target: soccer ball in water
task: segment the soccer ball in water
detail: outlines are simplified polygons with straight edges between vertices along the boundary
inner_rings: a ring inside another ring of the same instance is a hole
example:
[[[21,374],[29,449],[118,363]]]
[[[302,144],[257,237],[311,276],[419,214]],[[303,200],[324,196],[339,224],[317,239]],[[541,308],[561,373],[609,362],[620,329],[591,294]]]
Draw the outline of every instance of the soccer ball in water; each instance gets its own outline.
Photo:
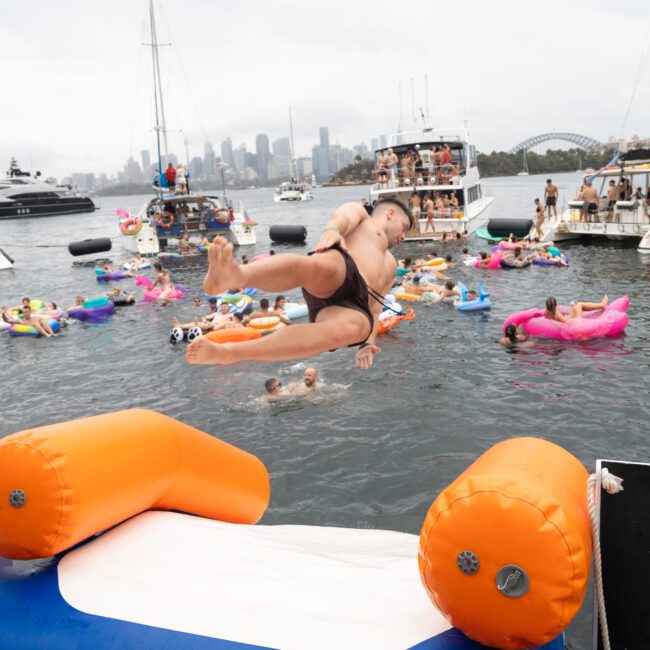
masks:
[[[183,341],[184,337],[184,333],[182,329],[178,327],[176,327],[171,330],[170,337],[170,343],[178,343]]]
[[[191,327],[188,331],[187,337],[188,341],[192,341],[196,338],[200,336],[202,336],[202,329],[197,326],[193,326],[195,327]]]

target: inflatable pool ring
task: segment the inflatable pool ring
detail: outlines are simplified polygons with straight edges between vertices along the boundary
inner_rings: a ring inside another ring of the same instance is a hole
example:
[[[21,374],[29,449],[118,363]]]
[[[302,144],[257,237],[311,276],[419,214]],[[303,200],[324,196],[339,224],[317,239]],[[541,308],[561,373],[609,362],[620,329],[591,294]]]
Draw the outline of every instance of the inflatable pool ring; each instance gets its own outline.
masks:
[[[557,247],[553,246],[549,246],[548,245],[547,250],[552,256],[561,256],[562,252]]]
[[[142,220],[136,217],[137,218],[128,218],[121,222],[119,226],[120,232],[124,235],[130,236],[134,236],[138,234],[142,229],[143,225]]]
[[[132,271],[139,271],[153,268],[149,261],[143,260],[143,262],[135,269],[132,267],[135,266],[131,263],[126,263],[119,267],[123,270]]]
[[[547,266],[554,266],[558,267],[563,266],[560,262],[552,260],[539,257],[534,257],[532,260],[532,264],[536,265]],[[560,253],[559,257],[563,260],[565,264],[568,264],[568,257],[564,254]]]
[[[263,253],[265,254],[260,254],[256,255],[251,259],[251,263],[271,256],[270,255],[269,253]]]
[[[240,294],[235,295],[217,299],[217,309],[223,301],[224,302],[229,305],[229,313],[234,314],[245,314],[252,311],[253,303],[251,296]]]
[[[463,264],[466,266],[471,267],[475,267],[478,259],[480,262],[480,257],[478,256],[473,256],[467,258],[463,260]]]
[[[474,311],[490,310],[492,305],[489,299],[490,294],[484,291],[483,285],[481,282],[478,288],[479,292],[479,296],[477,299],[468,301],[467,296],[468,289],[462,282],[458,282],[458,287],[461,292],[461,297],[455,308],[459,311],[463,311],[467,312]]]
[[[435,270],[445,270],[448,268],[445,259],[440,257],[437,257],[424,263],[423,267],[424,266],[435,268]]]
[[[500,267],[508,269],[522,269],[531,266],[531,261],[527,258],[521,258],[517,259],[513,257],[503,257],[500,262]]]
[[[480,644],[510,650],[538,647],[555,639],[568,625],[581,606],[589,583],[592,543],[586,492],[588,473],[579,460],[557,445],[538,438],[521,437],[510,439],[493,446],[441,492],[428,511],[421,530],[418,563],[422,583],[437,608],[448,621]]]
[[[241,342],[258,339],[262,337],[262,332],[261,330],[249,327],[242,327],[240,328],[230,328],[213,331],[207,333],[203,336],[208,340],[218,343]]]
[[[131,274],[120,270],[120,271],[105,272],[100,269],[95,269],[97,282],[106,282],[116,280],[120,280],[133,277]]]
[[[485,268],[492,270],[499,268],[503,255],[501,251],[497,251],[492,254],[488,263]],[[482,269],[481,265],[482,259],[479,255],[475,263],[475,268]]]
[[[77,320],[97,323],[102,321],[114,313],[116,308],[114,303],[106,296],[96,296],[85,301],[81,307],[74,308],[68,311],[69,316]]]
[[[394,294],[396,299],[398,300],[413,301],[420,301],[422,298],[422,296],[417,294],[405,293],[399,292],[401,293],[396,293]]]
[[[396,300],[395,296],[393,294],[389,294],[384,297],[385,303],[382,310],[377,319],[380,323],[384,320],[393,316],[397,315],[401,315],[405,313],[402,307]]]
[[[261,330],[271,329],[277,326],[281,321],[279,317],[275,316],[271,316],[269,317],[261,317],[252,319],[249,323],[250,327]]]
[[[284,308],[284,312],[285,316],[291,320],[297,320],[308,316],[308,306],[304,303],[286,303]]]
[[[175,218],[173,214],[167,211],[163,211],[158,213],[156,217],[156,224],[163,229],[167,230],[171,228],[174,224]]]
[[[8,330],[8,328],[12,325],[3,320],[0,320],[0,332]]]
[[[43,300],[33,299],[30,302],[30,307],[33,312],[35,312],[46,309],[46,304]],[[10,308],[10,313],[15,316],[22,316],[22,305]]]
[[[404,314],[394,314],[381,320],[378,327],[378,335],[381,335],[394,327],[403,320],[408,321],[415,318],[415,311],[410,307]]]
[[[144,299],[151,301],[157,300],[162,292],[162,288],[157,286],[152,289],[145,289],[143,293]],[[172,291],[168,293],[164,300],[179,300],[183,297],[184,293],[180,287],[176,286]]]
[[[630,320],[626,312],[629,301],[628,296],[624,296],[607,305],[606,309],[584,312],[583,317],[572,318],[563,323],[546,318],[543,310],[534,308],[515,313],[508,317],[502,326],[504,330],[510,324],[514,324],[522,329],[525,335],[562,340],[587,340],[600,337],[616,335],[623,332]],[[568,313],[569,308],[564,306],[559,310],[563,313]]]
[[[41,335],[34,326],[19,324],[11,324],[7,330],[9,335],[15,337],[22,337],[27,336],[40,337]],[[60,325],[58,321],[53,319],[47,319],[48,324],[54,333],[58,333],[60,330]]]

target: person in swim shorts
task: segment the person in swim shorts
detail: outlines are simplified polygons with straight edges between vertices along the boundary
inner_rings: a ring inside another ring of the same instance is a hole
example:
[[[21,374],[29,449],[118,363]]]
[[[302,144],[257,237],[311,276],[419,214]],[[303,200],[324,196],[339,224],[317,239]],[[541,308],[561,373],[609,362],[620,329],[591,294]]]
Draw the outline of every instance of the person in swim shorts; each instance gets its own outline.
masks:
[[[311,255],[285,254],[266,258],[245,266],[237,264],[233,257],[232,246],[222,237],[216,237],[208,252],[209,266],[203,287],[210,296],[235,286],[255,287],[268,292],[282,292],[301,286],[309,312],[310,324],[299,324],[276,331],[270,336],[243,342],[218,344],[201,338],[195,339],[187,349],[187,362],[198,364],[228,364],[243,360],[277,361],[309,358],[326,351],[346,346],[359,346],[355,359],[356,367],[369,369],[380,348],[375,345],[378,328],[377,318],[382,309],[383,297],[393,285],[397,264],[388,249],[401,242],[413,221],[407,206],[397,200],[387,199],[377,204],[371,218],[359,203],[346,203],[336,209],[317,242],[316,249]]]
[[[551,220],[551,210],[553,211],[556,221],[557,219],[557,201],[559,193],[557,185],[552,182],[552,179],[547,179],[545,188],[544,193],[546,208],[548,212],[548,219]]]

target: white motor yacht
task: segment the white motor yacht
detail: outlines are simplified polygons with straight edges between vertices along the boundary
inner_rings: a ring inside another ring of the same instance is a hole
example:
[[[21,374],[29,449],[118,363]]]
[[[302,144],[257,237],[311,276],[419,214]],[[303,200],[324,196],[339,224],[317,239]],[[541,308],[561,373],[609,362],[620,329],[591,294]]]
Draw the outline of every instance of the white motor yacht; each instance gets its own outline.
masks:
[[[39,217],[67,214],[91,212],[99,208],[95,202],[89,197],[76,192],[69,186],[57,185],[53,182],[41,180],[40,171],[33,176],[28,172],[22,171],[13,157],[5,177],[0,179],[0,219]]]
[[[276,189],[274,198],[275,202],[285,202],[306,201],[313,200],[313,195],[307,186],[293,181],[282,182]]]
[[[401,132],[391,135],[389,146],[401,162],[403,156],[410,152],[419,154],[423,164],[415,166],[410,172],[405,172],[399,163],[383,175],[376,173],[377,180],[370,189],[370,202],[394,197],[408,206],[413,193],[419,194],[422,207],[419,219],[414,228],[407,233],[405,241],[438,240],[444,234],[467,233],[472,232],[487,222],[493,197],[484,195],[477,165],[477,155],[475,147],[469,143],[467,128],[445,129],[424,128],[418,131]],[[458,202],[458,206],[435,207],[432,220],[428,219],[424,205],[426,196],[443,201],[451,199],[452,192]],[[437,154],[445,145],[450,149],[451,161],[443,165],[439,164]]]
[[[640,241],[639,251],[650,252],[650,207],[647,199],[650,188],[650,149],[638,149],[619,156],[615,165],[608,166],[596,172],[585,174],[584,181],[590,181],[598,191],[599,200],[596,212],[590,212],[586,201],[579,198],[569,201],[566,208],[557,218],[545,221],[542,226],[543,241],[561,241],[585,237],[615,240],[636,239]],[[614,199],[608,199],[608,193],[612,180],[617,189],[629,182],[627,191],[619,192],[618,197]]]

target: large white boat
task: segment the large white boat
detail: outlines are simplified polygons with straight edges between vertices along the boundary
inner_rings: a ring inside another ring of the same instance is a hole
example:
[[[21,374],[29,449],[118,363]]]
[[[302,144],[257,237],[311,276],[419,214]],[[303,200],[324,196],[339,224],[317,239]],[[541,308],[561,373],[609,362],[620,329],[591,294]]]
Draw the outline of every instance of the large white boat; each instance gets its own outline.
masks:
[[[58,185],[53,181],[41,180],[40,172],[36,172],[35,176],[21,170],[18,165],[16,160],[12,158],[5,177],[0,180],[0,219],[39,217],[67,214],[91,212],[99,208],[94,201],[89,197],[73,190],[69,185]]]
[[[282,182],[279,187],[276,188],[274,198],[275,202],[284,202],[307,201],[312,200],[314,197],[310,190],[306,185],[293,181]]]
[[[470,233],[487,222],[493,197],[484,195],[477,165],[477,155],[475,147],[469,143],[467,128],[444,129],[424,128],[417,131],[396,133],[391,136],[389,146],[401,162],[403,156],[409,153],[418,153],[422,160],[422,167],[417,166],[406,174],[400,164],[386,171],[386,176],[378,175],[370,191],[371,202],[388,198],[395,198],[408,205],[413,194],[418,193],[423,207],[426,196],[445,202],[454,194],[459,205],[435,209],[431,220],[423,208],[416,226],[406,234],[406,241],[437,240],[444,234]],[[439,164],[434,154],[446,146],[450,149],[451,161],[443,165]],[[377,156],[386,149],[376,151]]]
[[[647,199],[650,186],[650,149],[638,149],[619,156],[615,164],[585,175],[583,181],[590,181],[598,191],[599,200],[596,212],[589,212],[586,201],[579,198],[568,202],[568,206],[558,217],[544,222],[542,227],[543,241],[561,241],[584,237],[616,240],[635,239],[640,240],[639,251],[650,248],[650,242],[647,235],[650,231],[650,206]],[[607,198],[611,180],[618,189],[624,182],[629,181],[629,189],[624,199],[614,200]]]
[[[254,245],[256,241],[253,222],[240,201],[236,207],[225,198],[225,184],[223,201],[216,196],[204,194],[171,193],[164,174],[160,173],[155,183],[156,196],[145,203],[135,217],[125,211],[119,210],[120,220],[119,226],[123,246],[132,253],[138,252],[145,256],[152,256],[164,251],[169,247],[173,249],[183,235],[205,235],[210,241],[216,235],[222,235],[235,245]],[[162,88],[160,73],[157,36],[153,2],[150,0],[150,18],[151,44],[154,73],[154,98],[156,122],[154,129],[156,133],[159,171],[165,169],[161,152],[161,133],[164,142],[165,161],[169,160]]]

